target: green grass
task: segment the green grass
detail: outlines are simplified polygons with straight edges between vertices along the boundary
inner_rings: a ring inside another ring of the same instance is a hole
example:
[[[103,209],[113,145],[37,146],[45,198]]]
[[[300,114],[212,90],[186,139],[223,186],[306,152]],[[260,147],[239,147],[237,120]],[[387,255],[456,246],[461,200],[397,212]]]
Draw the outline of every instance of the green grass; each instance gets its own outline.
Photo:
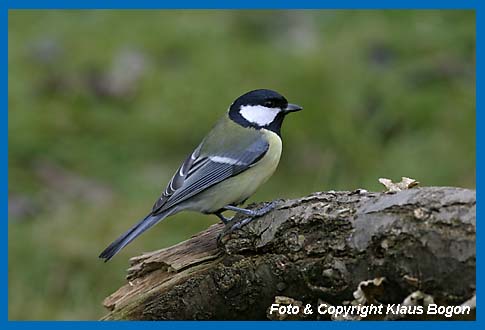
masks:
[[[277,174],[251,199],[255,201],[300,196],[318,190],[382,189],[376,180],[380,177],[398,179],[402,176],[414,177],[424,185],[475,187],[475,14],[471,11],[11,11],[9,17],[9,191],[11,198],[24,197],[31,203],[32,214],[9,215],[9,319],[96,319],[103,315],[102,299],[122,285],[130,256],[176,243],[216,222],[216,218],[190,213],[176,215],[142,236],[106,265],[96,258],[104,247],[147,212],[180,162],[195,146],[236,97],[251,89],[271,87],[306,109],[288,118],[283,128],[284,152]],[[95,72],[106,72],[122,52],[137,52],[144,57],[145,69],[133,93],[117,97],[102,97],[93,92],[92,78]]]

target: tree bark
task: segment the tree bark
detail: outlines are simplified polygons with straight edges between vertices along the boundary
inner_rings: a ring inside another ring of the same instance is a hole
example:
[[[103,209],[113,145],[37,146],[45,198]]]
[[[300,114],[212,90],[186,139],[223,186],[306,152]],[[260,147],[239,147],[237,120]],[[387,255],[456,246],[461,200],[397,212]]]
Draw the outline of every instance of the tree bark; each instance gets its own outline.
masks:
[[[475,265],[476,198],[474,190],[443,187],[428,187],[405,190],[395,193],[372,193],[362,190],[351,192],[319,192],[300,199],[281,201],[274,211],[227,235],[217,245],[217,237],[224,228],[223,224],[216,224],[188,240],[171,247],[132,258],[127,278],[129,282],[105,299],[104,304],[110,311],[103,320],[195,320],[334,319],[364,319],[360,316],[319,315],[316,311],[318,305],[348,306],[360,304],[371,304],[389,306],[393,304],[426,306],[433,302],[438,305],[458,305],[472,301],[472,315],[454,315],[452,319],[474,319]],[[282,315],[268,312],[269,307],[276,302],[282,305],[311,306],[314,314]],[[364,318],[369,319],[450,319],[441,315],[416,315],[385,313]]]

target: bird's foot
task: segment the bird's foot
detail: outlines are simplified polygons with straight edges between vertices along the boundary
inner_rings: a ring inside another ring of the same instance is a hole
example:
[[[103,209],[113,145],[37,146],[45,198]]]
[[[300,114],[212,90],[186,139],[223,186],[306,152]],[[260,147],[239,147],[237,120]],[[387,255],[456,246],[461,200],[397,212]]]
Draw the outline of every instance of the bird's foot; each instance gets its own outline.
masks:
[[[225,217],[222,213],[221,211],[218,212],[214,214],[226,225],[234,219],[234,217],[230,218]]]
[[[223,239],[235,231],[241,228],[249,223],[255,219],[255,217],[247,217],[236,221],[232,221],[226,224],[224,228],[219,234],[217,238],[217,241],[218,245],[222,245],[223,241]]]
[[[269,202],[259,209],[253,210],[246,209],[233,206],[229,205],[224,208],[226,210],[230,210],[241,214],[249,216],[239,220],[234,220],[234,218],[229,219],[224,217],[221,213],[216,214],[222,221],[226,225],[224,229],[218,236],[217,240],[219,245],[222,243],[222,239],[236,230],[240,229],[257,218],[265,215],[276,208],[277,203],[273,202]]]
[[[268,213],[274,209],[275,209],[277,205],[275,201],[267,203],[264,203],[265,205],[259,209],[253,210],[241,208],[235,206],[229,205],[223,208],[226,210],[234,211],[234,212],[238,213],[251,217],[260,217]]]

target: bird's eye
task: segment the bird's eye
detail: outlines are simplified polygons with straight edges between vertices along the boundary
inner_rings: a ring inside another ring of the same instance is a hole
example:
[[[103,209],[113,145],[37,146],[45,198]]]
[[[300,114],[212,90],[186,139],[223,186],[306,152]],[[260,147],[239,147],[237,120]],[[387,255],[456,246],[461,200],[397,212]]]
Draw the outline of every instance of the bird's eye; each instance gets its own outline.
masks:
[[[269,107],[270,108],[274,107],[274,102],[272,101],[265,101],[264,104],[265,107]]]

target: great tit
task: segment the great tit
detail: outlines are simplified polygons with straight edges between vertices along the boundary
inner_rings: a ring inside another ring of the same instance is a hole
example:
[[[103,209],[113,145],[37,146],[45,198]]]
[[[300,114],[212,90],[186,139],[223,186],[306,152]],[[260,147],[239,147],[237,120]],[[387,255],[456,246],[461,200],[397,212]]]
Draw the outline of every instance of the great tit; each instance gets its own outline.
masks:
[[[184,210],[197,211],[206,214],[214,214],[227,224],[230,220],[221,213],[228,210],[243,214],[253,218],[269,212],[275,206],[271,204],[258,210],[251,210],[237,207],[248,199],[274,172],[279,162],[282,150],[281,131],[282,122],[287,114],[302,110],[300,106],[288,103],[285,97],[274,91],[265,89],[251,91],[237,98],[231,105],[226,115],[222,117],[192,153],[187,157],[171,179],[162,195],[155,203],[150,213],[113,242],[98,256],[107,261],[133,240],[145,231],[167,217]]]

